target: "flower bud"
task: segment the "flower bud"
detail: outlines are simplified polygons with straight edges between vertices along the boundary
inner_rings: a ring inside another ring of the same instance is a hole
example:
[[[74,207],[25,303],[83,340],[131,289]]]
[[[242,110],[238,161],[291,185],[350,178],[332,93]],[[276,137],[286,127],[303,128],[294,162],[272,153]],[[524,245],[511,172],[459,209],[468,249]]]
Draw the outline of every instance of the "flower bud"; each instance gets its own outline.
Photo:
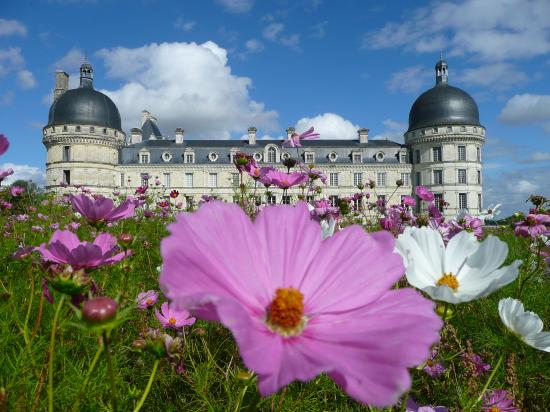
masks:
[[[119,235],[118,240],[120,244],[124,247],[126,247],[130,245],[133,241],[134,239],[132,235],[127,233],[122,233],[124,234]]]
[[[359,190],[363,190],[365,186],[364,185],[363,183],[359,183],[357,186],[357,187]]]
[[[296,167],[297,161],[294,159],[289,157],[283,161],[283,165],[289,169],[294,167],[295,165]]]
[[[82,315],[84,320],[92,324],[100,324],[106,322],[110,320],[116,315],[117,307],[117,302],[109,297],[96,297],[85,302],[82,309]]]
[[[399,187],[403,186],[403,181],[402,179],[398,179],[396,182],[396,185]]]

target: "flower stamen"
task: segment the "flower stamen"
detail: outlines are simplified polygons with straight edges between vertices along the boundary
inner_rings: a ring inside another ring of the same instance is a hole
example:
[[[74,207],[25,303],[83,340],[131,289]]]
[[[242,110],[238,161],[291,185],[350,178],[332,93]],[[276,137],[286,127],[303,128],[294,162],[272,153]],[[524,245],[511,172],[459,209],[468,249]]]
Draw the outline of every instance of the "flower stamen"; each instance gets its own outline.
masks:
[[[176,319],[174,317],[170,317],[169,320],[169,324],[171,325],[175,325],[176,323]]]
[[[276,332],[285,337],[298,335],[304,328],[306,321],[304,314],[303,294],[293,287],[287,288],[278,288],[275,293],[275,297],[267,309],[267,316],[266,323],[271,330]]]
[[[459,283],[456,276],[451,272],[446,272],[448,273],[444,273],[442,277],[436,282],[437,286],[440,286],[445,285],[452,289],[455,293],[459,286]]]

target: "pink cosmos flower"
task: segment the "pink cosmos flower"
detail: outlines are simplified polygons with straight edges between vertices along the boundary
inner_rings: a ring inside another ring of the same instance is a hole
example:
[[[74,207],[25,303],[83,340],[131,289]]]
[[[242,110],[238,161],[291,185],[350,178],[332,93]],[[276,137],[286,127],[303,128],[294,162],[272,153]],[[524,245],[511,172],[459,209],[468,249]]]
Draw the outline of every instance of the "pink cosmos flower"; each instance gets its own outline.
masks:
[[[164,302],[161,306],[161,311],[156,310],[155,314],[157,318],[163,326],[163,327],[168,328],[177,329],[194,324],[197,318],[190,317],[190,313],[186,310],[179,309],[175,308],[173,304],[169,304],[168,302]]]
[[[139,309],[146,309],[153,306],[157,301],[158,299],[158,294],[156,291],[152,290],[147,290],[149,291],[139,293],[136,299],[136,302]]]
[[[99,197],[96,199],[91,198],[83,194],[77,196],[71,195],[70,198],[71,203],[74,209],[82,215],[89,221],[93,223],[100,222],[110,222],[134,216],[135,206],[133,199],[127,199],[115,208],[113,200],[105,197]]]
[[[200,319],[220,322],[231,330],[238,344],[245,365],[258,374],[259,389],[262,395],[269,395],[295,380],[308,381],[324,371],[352,397],[362,402],[379,406],[394,404],[412,384],[407,368],[420,364],[429,357],[431,344],[438,341],[442,322],[433,310],[434,304],[410,288],[391,289],[404,273],[402,259],[394,251],[394,238],[387,232],[367,233],[359,226],[349,226],[322,241],[320,224],[310,219],[307,205],[300,201],[296,207],[281,205],[262,208],[253,223],[238,205],[218,202],[203,205],[196,213],[177,216],[177,222],[169,226],[171,234],[160,243],[164,265],[159,282],[163,292],[177,307],[189,310]]]
[[[309,179],[307,174],[299,172],[287,173],[276,170],[272,170],[268,173],[268,177],[271,179],[271,183],[282,189],[287,189],[305,182]]]
[[[402,198],[402,203],[404,206],[408,206],[413,207],[416,205],[416,201],[413,197],[404,195]]]
[[[544,235],[550,232],[546,225],[550,225],[550,215],[544,214],[529,214],[524,220],[515,224],[515,233],[517,236],[536,238],[539,236]]]
[[[4,134],[0,134],[0,155],[4,154],[8,149],[9,147],[9,141],[5,135]]]
[[[10,189],[10,194],[14,197],[16,197],[24,193],[25,191],[25,189],[21,187],[17,186],[12,186]]]
[[[120,249],[117,244],[116,238],[108,233],[103,233],[97,236],[93,242],[80,241],[77,235],[67,230],[57,230],[52,236],[48,244],[42,243],[37,250],[41,253],[43,261],[61,264],[67,264],[72,266],[74,270],[85,268],[96,268],[101,266],[114,264],[122,260],[125,256],[124,252],[118,253]]]
[[[301,147],[301,140],[310,140],[319,138],[319,133],[314,133],[314,128],[312,127],[301,134],[296,133],[292,133],[289,139],[288,139],[281,145],[284,147]]]
[[[418,186],[416,189],[416,193],[419,198],[423,200],[428,202],[432,202],[434,199],[434,194],[428,190],[428,189],[423,186]]]
[[[407,399],[405,412],[446,412],[450,411],[446,407],[442,406],[434,406],[428,405],[424,406],[420,406],[409,396]]]
[[[514,400],[512,396],[505,390],[493,390],[485,394],[483,398],[483,405],[482,410],[485,412],[491,412],[495,411],[502,412],[519,412],[519,409],[514,406]]]

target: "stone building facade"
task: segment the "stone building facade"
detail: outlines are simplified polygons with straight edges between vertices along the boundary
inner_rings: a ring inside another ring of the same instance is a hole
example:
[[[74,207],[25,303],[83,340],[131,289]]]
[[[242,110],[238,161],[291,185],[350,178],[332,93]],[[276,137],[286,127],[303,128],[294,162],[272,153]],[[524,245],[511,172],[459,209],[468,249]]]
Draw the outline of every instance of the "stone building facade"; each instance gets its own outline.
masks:
[[[214,194],[231,202],[238,188],[238,174],[232,162],[235,152],[250,153],[261,167],[269,165],[281,168],[285,158],[292,157],[306,164],[314,164],[325,172],[328,179],[322,195],[334,199],[357,192],[357,185],[371,179],[376,182],[376,194],[394,203],[399,202],[401,196],[414,194],[415,186],[424,185],[436,194],[436,204],[443,206],[443,200],[449,204],[444,213],[452,217],[462,208],[475,215],[482,206],[481,148],[485,139],[485,130],[480,123],[477,105],[467,93],[447,83],[447,63],[440,59],[436,66],[436,85],[421,95],[412,106],[409,116],[409,128],[404,136],[405,144],[384,140],[369,140],[367,128],[358,129],[357,139],[323,139],[303,141],[302,149],[284,148],[281,140],[259,140],[254,127],[248,128],[248,138],[243,140],[194,140],[186,138],[183,128],[176,129],[173,137],[162,136],[158,119],[148,112],[143,110],[140,127],[131,129],[129,136],[122,131],[120,114],[111,99],[93,88],[93,69],[87,62],[81,66],[80,88],[68,90],[68,74],[57,71],[53,103],[50,109],[48,123],[43,129],[43,141],[47,150],[47,188],[61,190],[62,183],[86,185],[96,192],[110,194],[115,190],[131,193],[144,184],[144,175],[159,180],[166,195],[173,189],[180,191],[187,201],[198,200],[202,194]],[[273,194],[263,202],[278,203],[289,200],[282,198],[282,191],[270,189]],[[294,187],[288,194],[295,197],[301,190]],[[289,127],[285,132],[290,136],[295,130]],[[264,196],[265,190],[258,189],[257,195]]]

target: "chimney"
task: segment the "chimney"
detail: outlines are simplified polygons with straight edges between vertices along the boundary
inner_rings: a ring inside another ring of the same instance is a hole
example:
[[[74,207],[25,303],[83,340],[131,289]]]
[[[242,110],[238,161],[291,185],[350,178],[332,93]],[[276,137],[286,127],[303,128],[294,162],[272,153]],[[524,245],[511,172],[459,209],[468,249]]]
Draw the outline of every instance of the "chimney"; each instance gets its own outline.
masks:
[[[289,139],[290,139],[293,133],[295,133],[295,128],[293,127],[288,127],[286,130],[288,140]]]
[[[151,118],[151,114],[147,110],[143,110],[141,114],[141,126],[143,126],[143,125],[147,120]]]
[[[254,127],[249,127],[248,130],[248,141],[249,145],[255,145],[256,143],[256,135],[257,129]]]
[[[55,88],[53,92],[53,100],[55,101],[64,93],[68,90],[69,74],[63,71],[57,69],[56,73]]]
[[[141,129],[137,128],[133,128],[132,127],[131,132],[130,144],[141,143],[143,134]]]
[[[365,128],[362,128],[358,130],[359,143],[365,144],[368,143],[368,137],[369,129]]]
[[[176,128],[175,131],[175,143],[178,144],[182,144],[184,140],[184,129],[182,128]]]

